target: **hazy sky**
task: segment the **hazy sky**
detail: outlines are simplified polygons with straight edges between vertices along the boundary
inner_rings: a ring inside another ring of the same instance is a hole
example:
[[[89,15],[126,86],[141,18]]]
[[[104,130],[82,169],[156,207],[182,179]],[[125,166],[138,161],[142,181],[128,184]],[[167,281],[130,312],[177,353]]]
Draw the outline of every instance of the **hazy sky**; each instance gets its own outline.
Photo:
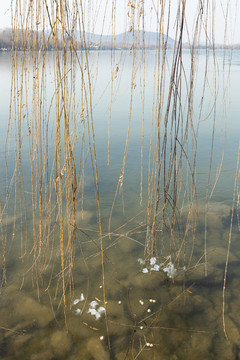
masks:
[[[240,3],[238,7],[239,0],[186,0],[186,10],[189,36],[192,38],[193,30],[192,31],[193,25],[196,19],[196,10],[199,3],[201,1],[209,4],[209,15],[208,32],[211,33],[212,23],[211,14],[215,14],[214,18],[215,24],[215,39],[216,43],[222,43],[224,39],[225,18],[228,14],[228,29],[227,33],[228,37],[228,42],[240,43]],[[85,4],[85,14],[91,19],[86,21],[88,31],[94,30],[95,33],[100,33],[102,29],[102,22],[104,9],[106,3],[108,4],[106,14],[105,26],[103,32],[106,33],[111,32],[112,5],[113,1],[111,0],[84,0],[82,4]],[[130,27],[130,19],[126,14],[130,8],[129,3],[141,4],[141,0],[116,0],[116,34],[124,31]],[[157,17],[156,13],[157,5],[163,1],[157,0],[145,0],[145,29],[149,31],[155,31],[157,26]],[[0,0],[0,28],[9,27],[11,26],[10,6],[11,0]],[[169,31],[169,35],[174,38],[175,32],[175,23],[178,0],[165,0],[167,8],[168,1],[171,1],[171,17]],[[184,41],[187,41],[187,32],[185,26]]]
[[[3,0],[1,1],[0,2],[0,28],[9,27],[11,26],[11,18],[10,5],[11,1],[9,0]]]

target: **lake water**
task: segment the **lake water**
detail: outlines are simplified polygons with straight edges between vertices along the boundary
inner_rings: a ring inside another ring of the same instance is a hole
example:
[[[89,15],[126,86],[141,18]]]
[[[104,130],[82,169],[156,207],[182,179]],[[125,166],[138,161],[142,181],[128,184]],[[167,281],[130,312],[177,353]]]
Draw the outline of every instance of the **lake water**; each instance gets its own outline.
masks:
[[[225,321],[227,340],[223,328],[223,283],[229,236],[240,130],[239,111],[240,51],[225,54],[221,51],[216,53],[219,92],[215,112],[216,125],[210,179],[209,172],[214,113],[211,109],[214,97],[214,83],[215,75],[213,58],[209,54],[208,78],[198,134],[196,172],[196,183],[198,210],[195,233],[193,229],[195,217],[189,223],[189,240],[180,242],[186,235],[186,225],[189,214],[188,200],[181,204],[173,244],[169,243],[171,222],[165,224],[158,236],[158,256],[147,257],[144,248],[146,236],[146,209],[148,197],[148,168],[153,102],[155,52],[146,52],[146,73],[144,135],[142,140],[142,105],[140,94],[142,78],[136,77],[136,86],[133,90],[133,104],[130,134],[122,191],[118,191],[112,213],[109,235],[109,220],[120,174],[129,120],[132,67],[132,57],[127,53],[116,52],[116,61],[119,65],[119,73],[114,87],[110,126],[110,161],[108,166],[108,133],[110,85],[111,52],[99,53],[97,80],[94,84],[93,111],[103,236],[107,313],[107,328],[103,303],[102,261],[98,236],[96,204],[91,157],[88,151],[88,137],[84,137],[85,163],[83,198],[80,189],[76,212],[76,238],[73,244],[74,263],[71,278],[66,280],[66,302],[67,332],[63,309],[59,239],[59,221],[56,215],[54,181],[51,171],[54,158],[55,114],[52,106],[49,115],[48,135],[49,185],[46,179],[46,163],[42,160],[43,180],[42,220],[39,216],[39,175],[41,171],[40,153],[33,149],[40,147],[40,138],[33,140],[32,147],[34,154],[32,182],[28,140],[28,126],[24,116],[20,140],[21,146],[22,180],[18,175],[18,152],[14,120],[8,129],[11,85],[11,53],[0,53],[0,100],[1,104],[0,127],[1,138],[0,149],[1,242],[1,253],[6,248],[6,283],[3,271],[0,299],[0,359],[52,359],[83,360],[159,359],[163,360],[200,359],[240,359],[240,314],[239,310],[240,290],[240,254],[237,206],[234,207],[233,225],[225,295]],[[199,52],[193,107],[193,125],[197,128],[205,66],[205,52]],[[54,91],[54,73],[51,53],[47,54],[46,102],[49,107]],[[71,136],[76,135],[75,155],[78,170],[81,157],[82,129],[73,126]],[[68,215],[63,201],[65,250],[68,257]],[[30,78],[28,97],[31,104],[28,116],[29,123],[34,124],[32,94],[34,84]],[[183,54],[184,68],[188,77],[191,64],[190,54],[186,50]],[[184,83],[181,90],[183,118],[186,104],[186,89]],[[143,158],[142,205],[140,205],[142,141],[143,145]],[[76,74],[76,94],[81,93],[80,70]],[[207,267],[208,276],[205,276],[205,223],[206,219]],[[39,248],[39,231],[42,231],[41,259],[36,258]],[[93,74],[97,60],[94,51],[90,55]],[[219,165],[222,161],[221,171],[212,194]],[[183,183],[188,188],[188,176],[183,173]],[[206,218],[206,194],[208,180],[209,186]],[[44,142],[41,148],[43,159],[46,147]],[[78,102],[75,106],[81,114],[81,106]],[[171,64],[172,54],[169,50],[168,60]],[[166,74],[166,89],[170,79]],[[226,95],[223,101],[223,86]],[[4,256],[0,262],[4,266]],[[6,203],[9,188],[9,199]]]

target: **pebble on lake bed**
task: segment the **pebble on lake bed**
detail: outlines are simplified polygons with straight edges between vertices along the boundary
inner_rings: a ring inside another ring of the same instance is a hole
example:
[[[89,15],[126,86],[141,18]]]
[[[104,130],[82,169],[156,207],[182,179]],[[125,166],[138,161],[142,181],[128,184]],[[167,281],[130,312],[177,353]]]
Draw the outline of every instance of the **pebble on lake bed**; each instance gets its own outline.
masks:
[[[153,347],[153,344],[152,343],[148,343],[147,341],[146,346],[149,347]]]

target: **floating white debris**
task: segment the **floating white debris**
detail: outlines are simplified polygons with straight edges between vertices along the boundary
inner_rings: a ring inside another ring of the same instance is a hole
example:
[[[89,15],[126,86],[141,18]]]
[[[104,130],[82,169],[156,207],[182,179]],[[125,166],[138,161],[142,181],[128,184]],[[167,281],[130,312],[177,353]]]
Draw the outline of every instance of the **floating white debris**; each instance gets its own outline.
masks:
[[[143,330],[145,328],[142,326],[140,326],[140,330]]]
[[[72,304],[75,305],[77,305],[80,301],[80,299],[75,299]]]
[[[177,269],[175,269],[174,264],[173,265],[170,261],[167,266],[167,267],[164,268],[163,271],[168,274],[166,275],[170,278],[174,278],[177,274]]]
[[[72,304],[75,305],[76,305],[80,302],[84,301],[85,299],[84,295],[82,292],[80,298],[74,300]]]
[[[151,313],[151,309],[147,309],[147,312],[150,313]]]
[[[98,309],[98,313],[101,315],[103,313],[105,313],[105,308],[103,307],[99,307]]]
[[[102,285],[100,285],[99,288],[102,289]]]
[[[98,307],[99,303],[95,300],[94,300],[89,304],[90,308],[91,308],[95,309],[97,305]]]
[[[100,340],[103,341],[104,340],[104,336],[100,336]]]
[[[139,303],[142,305],[144,305],[144,302],[141,300],[139,300]]]
[[[101,316],[101,315],[97,310],[93,308],[89,308],[88,313],[89,313],[94,316],[95,316],[96,320],[98,320]]]
[[[153,301],[151,302],[156,303],[156,300],[154,299],[151,300]]]
[[[156,264],[154,264],[154,267],[149,270],[154,271],[159,271],[160,270],[160,266]]]
[[[149,299],[149,302],[153,302],[153,299]]]
[[[122,301],[119,300],[118,303],[120,306],[122,303]]]
[[[150,272],[151,273],[152,271],[159,272],[160,270],[166,273],[168,277],[172,279],[178,275],[179,275],[185,272],[186,271],[186,267],[185,266],[181,269],[176,269],[171,261],[171,256],[169,255],[165,257],[164,258],[164,262],[160,263],[160,265],[157,264],[157,258],[155,257],[150,258],[150,259],[143,269],[142,268],[142,273],[146,274]],[[138,261],[141,264],[139,265],[145,264],[145,261],[143,259],[139,258]]]
[[[75,314],[78,315],[82,313],[82,310],[78,308],[78,309],[75,310]]]
[[[96,300],[92,301],[89,305],[88,313],[89,313],[94,316],[95,316],[96,320],[98,320],[105,311],[105,308],[101,306],[96,309],[96,308],[99,304]]]
[[[156,257],[152,257],[150,260],[150,264],[151,266],[156,264]]]

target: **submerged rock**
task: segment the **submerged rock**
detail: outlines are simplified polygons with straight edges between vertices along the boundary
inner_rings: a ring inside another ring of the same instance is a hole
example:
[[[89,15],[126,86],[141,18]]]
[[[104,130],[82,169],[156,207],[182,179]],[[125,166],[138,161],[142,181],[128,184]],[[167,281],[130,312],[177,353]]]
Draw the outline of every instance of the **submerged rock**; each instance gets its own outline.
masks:
[[[170,358],[169,360],[179,360],[178,356],[175,354],[173,354]]]
[[[204,293],[203,292],[203,296],[199,295],[195,295],[194,294],[193,299],[195,306],[198,310],[199,311],[203,311],[207,310],[212,309],[213,305],[211,301],[205,296],[204,297]]]
[[[66,359],[67,360],[84,360],[87,358],[83,355],[81,355],[77,354],[79,355],[74,354],[73,355],[69,355],[71,356]]]
[[[34,322],[35,321],[40,327],[44,327],[48,325],[53,319],[54,315],[50,308],[46,306],[39,303],[33,299],[24,295],[20,295],[22,296],[17,297],[17,300],[14,305],[14,308],[16,316],[25,320],[26,321],[30,320]]]
[[[90,336],[91,334],[91,329],[87,326],[82,325],[81,322],[79,325],[79,318],[75,316],[72,316],[68,321],[68,328],[73,337],[77,339],[78,338],[82,338],[82,339],[86,337],[86,338]]]
[[[220,337],[218,333],[213,339],[213,343],[212,352],[213,356],[212,357],[213,359],[226,360],[237,360],[237,358],[233,357],[232,344],[228,342],[224,335],[221,336]]]
[[[87,349],[93,360],[110,360],[110,356],[109,353],[104,347],[100,340],[95,338],[90,338],[87,344]]]
[[[240,328],[240,320],[239,303],[239,297],[235,298],[235,300],[230,302],[230,310],[228,314],[231,318],[231,319],[235,321],[238,327]]]
[[[217,321],[222,319],[220,319],[221,317],[221,313],[220,313],[216,310],[212,308],[211,308],[209,309],[208,309],[204,311],[204,315],[206,318],[209,324],[210,323],[211,323],[215,325],[216,328],[217,326]]]
[[[66,354],[70,352],[72,345],[72,340],[71,336],[64,331],[57,331],[53,333],[50,339],[50,344],[53,351],[54,355],[61,357],[65,356]]]
[[[222,289],[215,289],[215,291],[209,293],[209,298],[213,303],[214,309],[218,312],[219,316],[222,316],[223,301],[222,296]],[[231,301],[231,293],[228,292],[228,287],[227,290],[225,293],[225,314],[227,314],[228,313],[230,309],[229,305]]]
[[[76,214],[76,224],[78,225],[82,224],[86,225],[90,224],[92,220],[94,217],[94,212],[88,210],[85,210],[81,211],[77,211]]]
[[[119,248],[122,253],[127,253],[134,252],[134,249],[136,249],[136,243],[129,238],[122,236],[119,241]]]
[[[205,264],[201,263],[190,269],[186,272],[186,280],[189,281],[201,281],[201,283],[209,283],[209,281],[215,284],[220,283],[222,283],[224,274],[224,269],[210,263],[207,263],[206,272],[207,270],[207,275],[206,277],[205,270]],[[208,257],[207,260],[208,262]]]
[[[121,302],[119,305],[117,301],[110,300],[109,302],[108,300],[107,310],[110,317],[111,315],[111,319],[117,319],[119,320],[124,318],[124,307],[125,305]]]
[[[233,227],[234,226],[239,224],[239,214],[237,209],[235,207],[233,210],[233,214],[232,213],[232,209],[230,208],[229,207],[228,213],[223,215],[222,219],[222,223],[225,228],[230,228],[231,222],[231,218],[232,220]],[[233,219],[232,216],[232,214],[233,215]]]
[[[20,335],[15,338],[13,342],[13,346],[15,354],[19,353],[19,351],[22,351],[24,345],[25,346],[26,346],[28,342],[32,339],[32,335],[28,334],[23,334],[25,335]]]
[[[127,359],[126,356],[126,352],[119,352],[121,353],[116,354],[115,358],[117,359],[115,360],[123,360]]]
[[[207,261],[211,264],[216,266],[220,266],[225,264],[227,255],[227,248],[219,247],[209,247],[207,250]],[[229,262],[236,261],[237,259],[237,258],[234,254],[230,252],[229,257]]]
[[[240,330],[232,319],[227,315],[225,317],[226,332],[229,339],[232,343],[237,345],[240,346]]]
[[[213,337],[209,336],[209,333],[203,334],[205,333],[200,333],[196,332],[191,335],[191,339],[192,349],[193,350],[198,353],[200,352],[202,354],[209,354],[210,350],[212,346],[212,338]],[[206,357],[202,357],[203,360]]]
[[[125,319],[124,318],[125,323],[123,323],[129,326],[129,328],[126,326],[116,325],[116,323],[113,323],[109,322],[109,326],[108,331],[109,329],[109,335],[112,337],[119,339],[123,338],[127,338],[131,333],[131,327],[132,323],[129,321]]]
[[[45,350],[39,353],[35,354],[34,353],[31,357],[31,360],[50,360],[54,359],[54,356],[51,350],[50,349],[46,349],[48,350]]]

